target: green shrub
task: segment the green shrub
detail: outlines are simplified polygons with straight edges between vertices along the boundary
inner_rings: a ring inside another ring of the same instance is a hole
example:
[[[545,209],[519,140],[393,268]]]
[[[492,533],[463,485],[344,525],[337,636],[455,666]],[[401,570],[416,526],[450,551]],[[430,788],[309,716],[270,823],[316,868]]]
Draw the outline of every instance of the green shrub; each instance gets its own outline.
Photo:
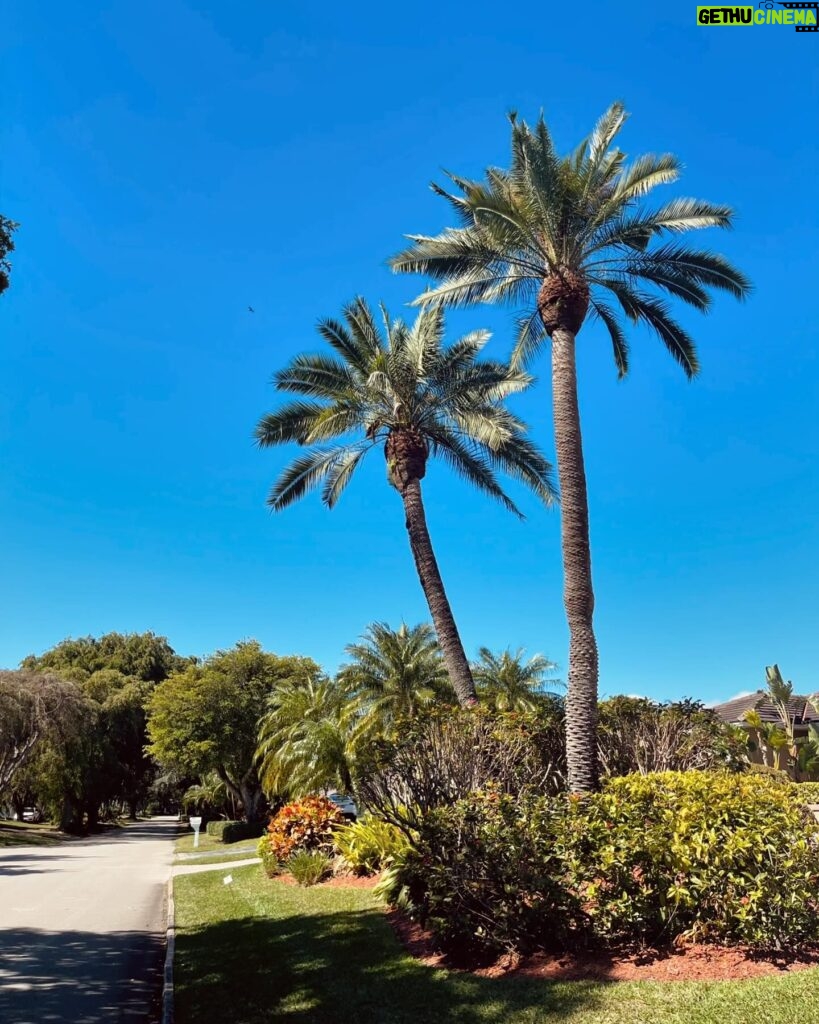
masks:
[[[314,885],[321,881],[330,871],[332,866],[332,858],[318,850],[301,850],[291,856],[287,862],[288,869],[299,884],[306,887]]]
[[[788,773],[780,769],[765,764],[749,763],[744,770],[747,773],[764,775],[782,784],[788,784],[793,781]]]
[[[265,834],[260,837],[257,847],[257,853],[261,860],[263,869],[267,876],[271,878],[278,874],[281,869],[278,859],[271,849],[268,836]]]
[[[679,937],[694,940],[738,942],[762,948],[789,946],[819,937],[817,886],[819,879],[819,824],[807,812],[793,789],[764,774],[736,774],[694,771],[608,779],[601,793],[570,801],[561,824],[558,854],[563,859],[566,883],[582,898],[596,934],[609,939],[670,940]]]
[[[805,804],[819,804],[819,782],[802,782],[794,784],[796,794]]]
[[[760,949],[790,947],[819,939],[819,824],[806,809],[800,786],[785,785],[765,774],[690,771],[628,776],[606,780],[602,792],[581,798],[512,796],[489,790],[426,814],[412,843],[386,871],[378,892],[432,928],[446,949],[482,955],[570,945],[590,934],[604,942],[670,942],[677,939],[746,944]]]
[[[364,815],[354,823],[338,827],[334,833],[335,846],[350,869],[361,874],[373,874],[379,871],[393,861],[396,855],[408,845],[407,837],[395,826],[370,815]]]
[[[222,842],[226,844],[234,843],[248,839],[254,839],[263,834],[266,828],[266,824],[262,822],[227,822],[225,827],[222,831]]]
[[[209,822],[206,829],[207,834],[222,841],[226,844],[234,843],[242,840],[255,838],[262,834],[265,829],[265,824],[258,822],[251,822],[218,820]]]
[[[404,908],[435,932],[443,947],[457,956],[490,957],[502,952],[526,953],[538,948],[560,948],[571,944],[585,926],[580,901],[561,883],[562,867],[554,852],[558,821],[564,813],[565,800],[512,796],[491,790],[473,794],[449,808],[434,810],[425,817],[413,846],[398,856],[394,867],[386,872],[378,893]]]

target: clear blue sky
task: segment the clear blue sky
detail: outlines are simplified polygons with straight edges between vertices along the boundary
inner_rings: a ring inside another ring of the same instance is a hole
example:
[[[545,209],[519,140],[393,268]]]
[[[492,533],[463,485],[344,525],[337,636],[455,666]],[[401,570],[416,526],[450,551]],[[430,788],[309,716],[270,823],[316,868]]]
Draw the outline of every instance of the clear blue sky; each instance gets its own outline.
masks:
[[[699,236],[731,256],[752,278],[757,290],[744,307],[722,297],[709,317],[683,315],[699,342],[703,373],[688,383],[653,338],[635,336],[631,378],[618,384],[605,338],[592,326],[581,334],[579,368],[590,493],[602,691],[717,700],[756,686],[774,659],[801,690],[819,689],[819,361],[815,306],[819,192],[816,186],[819,37],[781,28],[728,31],[695,26],[695,3],[484,3],[147,2],[7,5],[0,47],[2,116],[0,211],[21,222],[11,288],[0,300],[0,664],[10,666],[66,636],[151,629],[168,636],[178,652],[202,654],[253,636],[275,651],[308,653],[332,669],[369,621],[427,618],[406,540],[400,503],[376,457],[331,513],[314,497],[273,518],[264,505],[266,491],[289,453],[256,451],[250,439],[254,423],[275,402],[269,375],[298,351],[318,347],[313,324],[359,293],[399,309],[422,289],[421,279],[391,276],[384,263],[409,231],[437,231],[449,221],[447,207],[426,188],[442,166],[470,175],[507,158],[506,110],[534,119],[543,107],[562,148],[573,146],[612,99],[622,98],[633,114],[622,139],[629,152],[674,150],[688,167],[676,193],[731,203],[738,209],[736,231]],[[517,492],[529,516],[520,523],[434,466],[425,483],[432,534],[467,648],[522,646],[567,663],[557,517]],[[547,453],[553,454],[546,357],[535,366],[544,381],[517,405]],[[480,308],[451,316],[452,332],[483,325],[495,331],[489,352],[508,353],[511,321],[504,311]]]

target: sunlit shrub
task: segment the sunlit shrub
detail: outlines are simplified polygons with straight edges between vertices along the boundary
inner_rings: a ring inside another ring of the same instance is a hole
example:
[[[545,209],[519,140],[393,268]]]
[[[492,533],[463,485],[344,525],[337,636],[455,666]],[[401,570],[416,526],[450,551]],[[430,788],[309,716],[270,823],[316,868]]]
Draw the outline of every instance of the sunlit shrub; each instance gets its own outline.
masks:
[[[269,825],[266,836],[271,854],[280,862],[286,861],[293,853],[303,850],[310,851],[317,850],[327,854],[332,853],[334,845],[334,829],[343,824],[345,819],[337,805],[321,796],[310,796],[286,805],[274,816]]]
[[[290,857],[287,863],[287,868],[299,884],[306,887],[314,885],[321,881],[330,871],[332,864],[332,858],[318,850],[309,851],[302,849]]]
[[[354,823],[339,827],[334,834],[335,846],[349,869],[361,874],[374,874],[392,862],[398,853],[408,845],[407,837],[395,826],[370,815],[365,815]]]

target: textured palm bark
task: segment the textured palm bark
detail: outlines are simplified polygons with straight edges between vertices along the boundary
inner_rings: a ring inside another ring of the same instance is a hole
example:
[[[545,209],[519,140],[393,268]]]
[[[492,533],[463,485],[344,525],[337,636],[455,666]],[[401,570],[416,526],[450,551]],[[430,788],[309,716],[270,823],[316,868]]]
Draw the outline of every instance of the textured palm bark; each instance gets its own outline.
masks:
[[[580,793],[596,790],[598,783],[597,723],[598,677],[598,652],[593,626],[594,597],[591,568],[588,504],[577,391],[574,332],[564,327],[556,327],[551,331],[552,355],[553,410],[559,483],[561,495],[561,527],[564,574],[564,601],[570,633],[569,665],[566,704],[566,735],[569,792]]]
[[[420,480],[415,476],[399,488],[403,500],[406,518],[406,526],[417,571],[430,611],[447,670],[459,703],[464,706],[473,706],[477,701],[474,681],[444,587],[428,531],[422,498]]]

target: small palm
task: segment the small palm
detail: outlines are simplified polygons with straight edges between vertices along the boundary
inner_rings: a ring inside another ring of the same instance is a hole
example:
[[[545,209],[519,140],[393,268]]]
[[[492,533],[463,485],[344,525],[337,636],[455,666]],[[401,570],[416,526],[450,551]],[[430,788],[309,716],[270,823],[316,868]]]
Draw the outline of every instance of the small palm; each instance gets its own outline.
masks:
[[[545,698],[556,696],[555,690],[563,685],[561,681],[552,675],[558,666],[544,656],[538,654],[525,661],[525,652],[521,647],[513,653],[507,649],[500,654],[495,654],[485,647],[480,647],[478,662],[473,665],[473,674],[480,694],[499,711],[535,711]]]
[[[349,645],[346,650],[351,661],[340,670],[339,681],[354,696],[360,717],[358,731],[360,735],[386,735],[399,719],[413,717],[436,700],[452,701],[454,697],[434,632],[429,625],[423,624],[410,628],[405,623],[396,631],[383,623],[375,623],[369,626],[361,643]]]

